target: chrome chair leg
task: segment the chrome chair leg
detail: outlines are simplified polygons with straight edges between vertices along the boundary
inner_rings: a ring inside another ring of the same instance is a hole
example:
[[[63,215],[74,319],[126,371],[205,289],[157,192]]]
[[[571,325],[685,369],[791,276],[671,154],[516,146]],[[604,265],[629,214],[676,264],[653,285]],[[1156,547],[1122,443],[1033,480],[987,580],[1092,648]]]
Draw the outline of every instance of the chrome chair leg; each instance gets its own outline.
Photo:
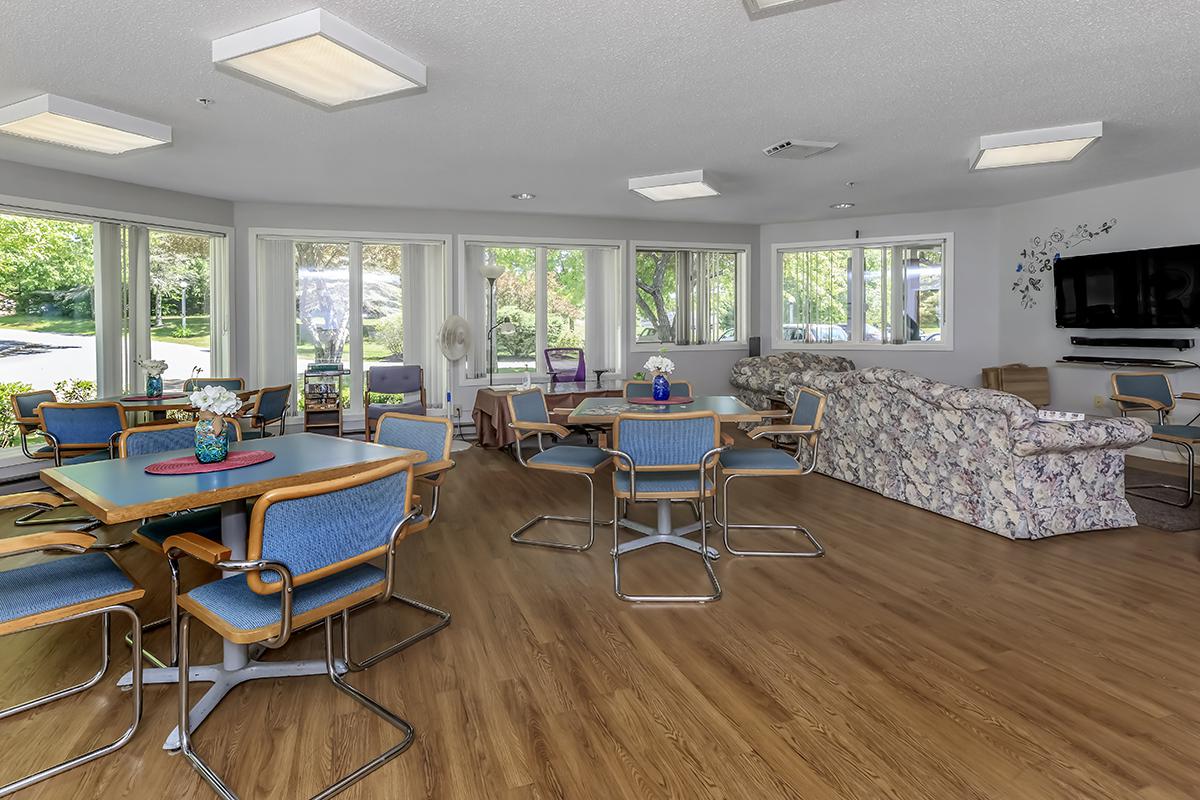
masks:
[[[726,551],[735,556],[787,557],[813,558],[823,556],[825,552],[824,548],[805,526],[786,524],[733,524],[729,522],[730,513],[728,499],[729,484],[733,479],[744,476],[735,474],[726,476],[722,486],[721,504],[724,509],[724,519],[717,519],[723,530],[723,540]],[[734,548],[730,542],[730,529],[761,530],[781,530],[799,533],[812,545],[812,549],[795,551],[745,551]],[[717,507],[714,502],[714,515]]]
[[[373,600],[351,609],[342,612],[342,646],[343,658],[349,671],[356,672],[369,668],[374,665],[447,627],[451,621],[451,613],[414,599],[394,593],[390,598],[438,618],[436,622],[411,635],[391,646],[359,662],[354,660],[350,654],[350,612],[354,611],[377,602]]]
[[[595,486],[591,475],[584,473],[574,473],[587,480],[589,487],[589,506],[590,514],[587,518],[571,516],[553,515],[540,515],[532,519],[510,534],[510,540],[518,544],[581,552],[589,550],[593,545],[595,538],[596,519],[595,506]],[[589,531],[588,538],[584,544],[574,544],[544,540],[539,540],[522,538],[525,533],[537,525],[547,521],[554,521],[589,525]],[[599,524],[608,524],[607,520]]]
[[[334,652],[333,617],[327,617],[324,621],[325,658],[327,675],[334,686],[360,703],[390,724],[404,733],[400,742],[315,795],[311,800],[327,800],[391,761],[410,747],[415,737],[415,731],[411,724],[385,708],[375,700],[346,682],[339,674]],[[183,613],[180,618],[179,631],[179,733],[180,751],[223,800],[239,800],[237,796],[194,750],[188,725],[190,708],[188,675],[189,665],[189,635],[191,616]]]
[[[13,524],[18,527],[40,526],[54,524],[95,523],[97,528],[101,524],[93,516],[59,517],[48,519],[40,519],[41,516],[57,509],[54,507],[40,504],[31,504],[33,509],[15,520]],[[77,507],[75,503],[67,502],[56,508]]]
[[[707,534],[709,526],[707,519],[707,502],[702,499],[698,505],[700,543],[701,547],[700,556],[713,591],[707,595],[633,595],[622,592],[620,570],[620,522],[623,517],[618,514],[620,500],[614,497],[613,540],[613,561],[614,591],[617,597],[628,602],[643,603],[705,603],[719,600],[722,596],[723,591],[713,570],[711,560],[708,555]],[[628,510],[628,500],[624,509]]]
[[[109,646],[110,614],[121,613],[129,618],[134,640],[139,650],[141,642],[141,624],[137,613],[130,607],[123,605],[114,605],[82,613],[34,627],[44,627],[101,615],[102,659],[100,667],[92,677],[76,685],[0,711],[0,720],[82,692],[96,685],[106,673],[111,660]],[[140,723],[142,712],[142,664],[140,659],[132,658],[132,684],[133,720],[124,733],[114,741],[0,787],[0,797],[6,797],[42,781],[102,757],[123,747],[134,735]]]
[[[170,668],[176,666],[178,657],[178,613],[177,597],[179,593],[180,583],[179,566],[177,560],[167,559],[170,572],[171,588],[171,607],[168,616],[144,624],[141,629],[143,635],[170,626],[170,648],[167,661],[161,660],[147,649],[143,647],[141,651],[144,659],[156,668]],[[133,648],[132,633],[127,635],[124,639],[126,646]]]
[[[1172,443],[1186,451],[1187,457],[1187,474],[1185,486],[1159,483],[1155,484],[1142,484],[1125,487],[1125,493],[1134,496],[1155,501],[1180,508],[1187,508],[1193,503],[1195,496],[1195,451],[1193,446],[1189,444]],[[1163,489],[1185,493],[1186,499],[1181,503],[1130,490],[1135,489],[1148,489],[1151,488]]]

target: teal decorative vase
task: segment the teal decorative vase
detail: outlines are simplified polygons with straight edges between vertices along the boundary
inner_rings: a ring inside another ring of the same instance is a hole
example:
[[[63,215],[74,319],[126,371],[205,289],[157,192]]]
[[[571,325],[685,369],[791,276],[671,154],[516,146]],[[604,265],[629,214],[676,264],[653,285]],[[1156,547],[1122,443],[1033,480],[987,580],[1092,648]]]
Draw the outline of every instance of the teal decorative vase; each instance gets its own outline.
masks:
[[[152,398],[161,397],[163,394],[163,380],[161,375],[148,375],[146,379],[146,396]]]
[[[217,463],[225,460],[228,455],[228,433],[225,420],[211,417],[198,419],[195,429],[195,454],[198,461],[205,464]]]
[[[667,401],[670,397],[671,387],[670,382],[663,373],[659,373],[654,376],[652,384],[653,399],[660,402]]]

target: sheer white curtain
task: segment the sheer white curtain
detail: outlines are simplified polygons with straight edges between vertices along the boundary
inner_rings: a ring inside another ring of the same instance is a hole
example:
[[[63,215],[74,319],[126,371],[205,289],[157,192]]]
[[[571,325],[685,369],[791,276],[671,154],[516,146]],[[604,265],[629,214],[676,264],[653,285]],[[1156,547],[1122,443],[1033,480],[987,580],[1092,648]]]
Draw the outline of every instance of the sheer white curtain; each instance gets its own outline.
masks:
[[[589,370],[605,368],[619,371],[623,368],[621,337],[624,315],[621,305],[622,292],[621,285],[622,272],[620,262],[620,251],[615,248],[590,248],[585,251],[585,268],[586,272],[585,297],[586,312],[585,325],[585,356]]]
[[[254,347],[257,374],[251,382],[261,386],[291,384],[296,381],[297,371],[296,342],[295,249],[293,240],[260,238],[257,245],[256,274],[256,318]]]
[[[441,353],[438,334],[446,318],[445,247],[441,244],[405,244],[402,251],[405,363],[423,366],[428,406],[438,408],[444,406],[448,370],[447,361]]]
[[[480,273],[480,269],[484,262],[486,247],[479,245],[468,244],[465,248],[465,260],[463,276],[464,284],[464,307],[461,315],[471,324],[471,344],[466,360],[467,368],[466,377],[487,377],[487,331],[490,321],[488,317],[487,282]]]
[[[103,397],[121,393],[124,388],[124,346],[123,341],[124,311],[122,274],[124,261],[122,227],[119,223],[94,222],[94,297],[93,304],[95,316],[97,395]]]
[[[127,302],[126,374],[125,389],[139,393],[144,390],[146,373],[137,365],[138,359],[151,359],[150,313],[151,309],[150,288],[150,240],[149,231],[145,226],[129,225],[126,229],[126,280]]]

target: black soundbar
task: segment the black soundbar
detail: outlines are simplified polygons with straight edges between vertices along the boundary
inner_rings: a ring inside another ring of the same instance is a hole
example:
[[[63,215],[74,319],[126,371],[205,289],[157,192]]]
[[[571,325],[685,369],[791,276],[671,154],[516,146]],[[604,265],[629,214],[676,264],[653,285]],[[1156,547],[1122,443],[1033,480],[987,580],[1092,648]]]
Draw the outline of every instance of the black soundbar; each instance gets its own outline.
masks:
[[[1064,355],[1058,361],[1069,363],[1094,364],[1126,365],[1131,366],[1176,367],[1189,362],[1149,358],[1123,357],[1111,356],[1096,356]]]
[[[1072,336],[1070,340],[1072,345],[1096,347],[1126,347],[1149,348],[1164,348],[1177,349],[1181,351],[1194,347],[1196,341],[1191,338],[1149,338]]]

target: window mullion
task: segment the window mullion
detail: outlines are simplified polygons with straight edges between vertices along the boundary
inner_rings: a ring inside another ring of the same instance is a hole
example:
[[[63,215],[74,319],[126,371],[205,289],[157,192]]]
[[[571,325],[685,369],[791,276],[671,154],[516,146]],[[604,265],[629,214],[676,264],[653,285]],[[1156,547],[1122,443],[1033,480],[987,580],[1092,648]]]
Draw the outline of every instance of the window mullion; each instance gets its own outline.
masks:
[[[363,299],[363,278],[362,274],[363,246],[362,241],[350,241],[349,246],[349,311],[348,315],[350,356],[348,367],[350,373],[350,410],[362,411],[364,378],[363,371],[363,330],[362,321]]]
[[[542,356],[547,346],[548,338],[548,288],[547,265],[547,247],[538,246],[536,250],[535,285],[535,310],[536,326],[534,364],[531,372],[538,373],[543,369]]]
[[[851,270],[851,287],[850,342],[855,343],[861,343],[865,341],[865,283],[864,279],[865,265],[864,247],[856,247],[852,249]]]

